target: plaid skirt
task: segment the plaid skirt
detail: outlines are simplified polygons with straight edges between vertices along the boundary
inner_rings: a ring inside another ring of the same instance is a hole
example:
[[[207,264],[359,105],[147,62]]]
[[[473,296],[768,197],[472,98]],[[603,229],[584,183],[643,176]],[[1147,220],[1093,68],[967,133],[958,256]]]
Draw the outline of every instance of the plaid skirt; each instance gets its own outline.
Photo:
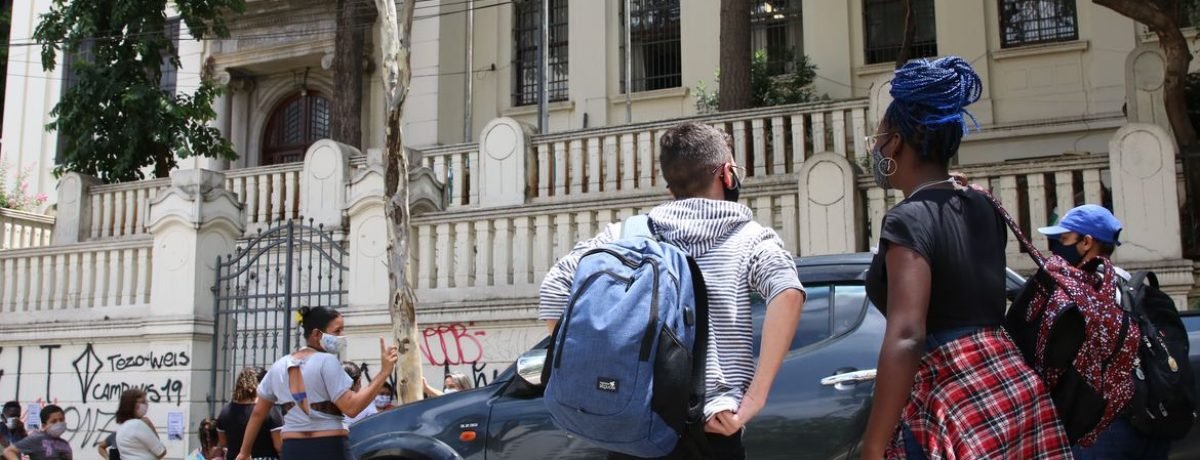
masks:
[[[1043,383],[1024,361],[1019,351],[1005,332],[999,328],[978,330],[925,353],[919,368],[908,403],[902,412],[901,421],[887,454],[888,459],[906,459],[903,430],[906,426],[931,460],[977,459],[1071,459],[1070,445]]]

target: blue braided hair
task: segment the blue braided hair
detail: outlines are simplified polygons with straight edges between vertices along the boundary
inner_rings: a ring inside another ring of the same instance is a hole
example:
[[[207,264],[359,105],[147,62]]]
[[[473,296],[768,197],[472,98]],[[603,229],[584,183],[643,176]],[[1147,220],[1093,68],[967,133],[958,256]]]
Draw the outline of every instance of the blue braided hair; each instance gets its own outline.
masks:
[[[978,101],[982,93],[982,81],[967,61],[957,56],[950,56],[930,62],[922,59],[911,61],[895,72],[890,93],[894,100],[884,114],[890,129],[900,133],[903,139],[915,148],[924,159],[947,162],[956,154],[962,138],[968,128],[964,119],[964,115],[970,118],[976,129],[980,127],[975,117],[965,110],[966,106]]]

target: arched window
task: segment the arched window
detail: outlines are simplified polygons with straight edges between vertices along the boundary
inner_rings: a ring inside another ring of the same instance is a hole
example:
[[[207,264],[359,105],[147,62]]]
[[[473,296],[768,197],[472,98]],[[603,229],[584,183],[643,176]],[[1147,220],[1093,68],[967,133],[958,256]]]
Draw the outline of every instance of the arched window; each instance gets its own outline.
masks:
[[[331,112],[330,101],[320,94],[309,91],[304,93],[297,93],[278,104],[272,113],[266,126],[262,152],[262,166],[303,161],[306,150],[316,141],[331,137]]]

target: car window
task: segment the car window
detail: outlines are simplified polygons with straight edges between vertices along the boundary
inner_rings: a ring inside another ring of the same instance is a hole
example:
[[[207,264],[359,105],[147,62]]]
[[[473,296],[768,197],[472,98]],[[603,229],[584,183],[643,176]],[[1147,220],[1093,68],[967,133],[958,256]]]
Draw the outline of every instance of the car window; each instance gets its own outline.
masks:
[[[857,326],[867,305],[865,286],[861,285],[834,285],[833,290],[834,316],[832,336],[839,336],[852,330]]]
[[[793,350],[814,344],[829,338],[831,334],[830,316],[831,312],[831,286],[806,286],[807,297],[797,330],[789,349]],[[751,301],[751,310],[754,327],[754,345],[756,353],[761,343],[762,329],[767,309],[764,301],[759,295],[753,295]]]

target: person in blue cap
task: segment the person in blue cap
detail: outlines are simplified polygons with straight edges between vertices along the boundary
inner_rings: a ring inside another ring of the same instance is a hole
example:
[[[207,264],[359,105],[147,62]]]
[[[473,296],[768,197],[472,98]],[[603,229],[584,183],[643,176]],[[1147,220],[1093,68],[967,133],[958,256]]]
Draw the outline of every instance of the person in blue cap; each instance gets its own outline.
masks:
[[[1109,259],[1120,244],[1121,222],[1107,209],[1099,205],[1087,204],[1071,209],[1056,225],[1040,228],[1039,232],[1049,237],[1051,251],[1076,267],[1083,267],[1100,255]],[[1099,436],[1093,446],[1085,449],[1077,446],[1073,449],[1075,458],[1080,460],[1109,459],[1167,460],[1171,442],[1151,437],[1135,429],[1126,417],[1120,417]],[[1127,281],[1130,277],[1129,273],[1114,265],[1115,273]]]
[[[1092,204],[1086,204],[1070,209],[1056,225],[1037,229],[1049,238],[1051,252],[1061,257],[1075,267],[1081,267],[1098,256],[1110,257],[1120,244],[1119,239],[1122,228],[1120,221],[1106,208]],[[1128,279],[1128,274],[1121,270],[1117,271],[1123,277]]]

